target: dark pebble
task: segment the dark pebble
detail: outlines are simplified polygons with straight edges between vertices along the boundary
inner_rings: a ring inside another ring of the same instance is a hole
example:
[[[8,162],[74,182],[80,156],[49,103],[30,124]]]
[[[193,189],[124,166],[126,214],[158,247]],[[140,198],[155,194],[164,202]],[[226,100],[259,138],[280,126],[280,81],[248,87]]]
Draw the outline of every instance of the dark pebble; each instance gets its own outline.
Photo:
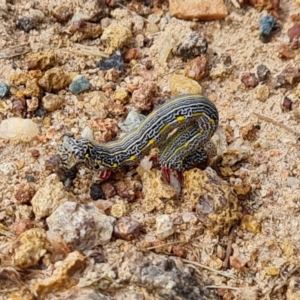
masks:
[[[262,64],[257,67],[257,74],[259,81],[265,81],[268,77],[270,74],[270,70],[264,65]]]
[[[8,96],[9,91],[9,87],[6,83],[2,82],[0,84],[0,98],[2,98],[6,96],[7,94]]]
[[[88,80],[85,76],[77,76],[79,77],[75,78],[73,82],[69,85],[69,89],[72,93],[77,95],[78,94],[84,91],[89,89],[90,88],[90,84]]]
[[[273,16],[268,15],[260,18],[259,23],[259,25],[260,37],[263,43],[268,43],[270,40],[272,31],[273,31],[276,20]]]
[[[34,17],[20,16],[16,21],[16,23],[17,27],[24,31],[28,33],[31,30],[35,28],[36,28],[37,22],[36,18]]]
[[[44,107],[40,105],[34,112],[35,117],[43,119],[41,118],[44,118],[47,113]]]
[[[114,68],[121,72],[123,72],[124,68],[124,64],[123,59],[121,55],[120,51],[116,51],[113,55],[106,59],[104,59],[98,62],[97,67],[98,65],[99,69],[104,71]]]
[[[35,180],[34,176],[32,175],[27,175],[26,178],[27,182],[34,182]]]
[[[285,95],[282,105],[283,111],[291,111],[292,109],[292,105],[293,103],[291,99],[286,96]]]
[[[106,200],[106,198],[100,185],[101,184],[93,183],[90,187],[90,195],[93,200],[96,200],[101,199]]]

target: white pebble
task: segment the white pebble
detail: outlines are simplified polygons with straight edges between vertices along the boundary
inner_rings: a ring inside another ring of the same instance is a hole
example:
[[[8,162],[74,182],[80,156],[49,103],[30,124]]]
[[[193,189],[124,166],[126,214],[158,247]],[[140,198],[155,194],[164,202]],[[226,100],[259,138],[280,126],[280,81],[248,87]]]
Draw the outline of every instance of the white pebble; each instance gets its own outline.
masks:
[[[12,140],[29,141],[37,135],[39,131],[38,125],[35,123],[30,119],[25,119],[14,117],[2,121],[0,127],[0,138],[10,139]]]

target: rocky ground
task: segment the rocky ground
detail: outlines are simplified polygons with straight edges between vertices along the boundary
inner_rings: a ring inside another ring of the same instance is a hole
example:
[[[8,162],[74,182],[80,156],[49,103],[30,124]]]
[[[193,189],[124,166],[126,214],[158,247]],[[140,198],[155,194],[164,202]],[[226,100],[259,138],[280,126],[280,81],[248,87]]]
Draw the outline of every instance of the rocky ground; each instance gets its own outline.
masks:
[[[0,236],[1,242],[0,299],[252,299],[300,299],[299,281],[300,221],[299,213],[300,201],[299,159],[300,81],[299,61],[300,15],[299,1],[224,1],[219,1],[214,10],[197,11],[192,5],[180,9],[180,1],[124,1],[17,1],[0,0]],[[220,126],[213,140],[219,153],[205,170],[194,169],[184,172],[181,184],[173,175],[170,185],[165,179],[159,167],[146,158],[138,165],[114,173],[106,182],[100,182],[98,173],[82,166],[78,169],[64,170],[57,156],[63,133],[67,132],[103,143],[116,139],[134,128],[141,118],[173,96],[181,93],[200,93],[211,99],[220,111]],[[202,1],[201,8],[210,2]]]

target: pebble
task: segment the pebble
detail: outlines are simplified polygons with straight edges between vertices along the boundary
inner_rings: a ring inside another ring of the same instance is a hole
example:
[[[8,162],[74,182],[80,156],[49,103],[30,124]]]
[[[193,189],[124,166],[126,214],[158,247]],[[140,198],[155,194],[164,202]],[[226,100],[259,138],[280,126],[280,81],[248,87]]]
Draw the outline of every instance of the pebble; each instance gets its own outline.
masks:
[[[113,53],[117,50],[123,48],[130,40],[132,36],[131,31],[127,28],[119,24],[115,23],[114,23],[105,28],[102,35],[100,39],[106,46],[106,51],[109,55]]]
[[[141,87],[133,92],[131,102],[136,110],[141,111],[150,110],[152,106],[153,97],[156,87],[154,83],[150,81],[143,83]]]
[[[126,104],[128,101],[128,93],[125,88],[120,88],[116,90],[114,94],[114,99],[119,101],[123,103],[124,104]]]
[[[163,240],[167,238],[174,233],[173,223],[172,222],[169,215],[160,215],[156,217],[156,234],[159,239]]]
[[[42,102],[43,106],[47,112],[52,112],[58,109],[64,102],[64,98],[58,95],[52,94],[47,94],[42,98]]]
[[[41,87],[47,92],[57,92],[61,90],[70,84],[71,80],[68,74],[62,69],[58,67],[56,67],[46,71],[43,76],[38,82]]]
[[[18,28],[19,28],[27,33],[31,30],[36,28],[36,27],[38,23],[38,19],[36,17],[22,16],[16,20],[16,24]]]
[[[90,84],[88,80],[85,76],[79,75],[74,78],[72,83],[69,85],[69,89],[72,93],[77,95],[78,94],[84,91],[89,89],[90,88]]]
[[[189,32],[184,36],[182,37],[182,41],[172,49],[173,54],[182,57],[186,59],[190,59],[195,58],[202,55],[206,53],[207,49],[207,41],[205,37],[200,33],[192,31],[193,32]]]
[[[103,192],[100,184],[94,183],[90,186],[90,197],[94,200],[103,199],[105,200],[106,198]]]
[[[69,247],[70,251],[77,250],[81,251],[90,249],[98,245],[103,245],[111,239],[113,231],[113,224],[115,219],[100,212],[100,211],[93,203],[83,204],[79,204],[76,202],[67,201],[60,205],[46,220],[47,226],[48,224],[50,234],[58,234]]]
[[[38,219],[46,217],[52,214],[55,209],[64,202],[68,200],[75,200],[74,196],[63,189],[63,183],[59,179],[59,178],[56,174],[52,174],[47,177],[45,182],[43,186],[39,188],[31,200],[31,204],[36,218]]]
[[[135,111],[130,111],[127,116],[124,122],[120,123],[119,126],[123,132],[131,132],[137,128],[141,123],[141,122],[145,120],[146,116]]]
[[[299,38],[300,36],[300,24],[295,24],[290,28],[289,28],[287,33],[289,37],[291,43],[295,38]]]
[[[264,102],[268,99],[270,92],[269,87],[266,85],[259,85],[256,89],[256,95],[257,99],[263,102]]]
[[[33,266],[37,264],[40,259],[46,254],[47,250],[50,250],[50,244],[47,239],[45,230],[41,228],[32,228],[20,234],[16,239],[11,242],[10,247],[12,254],[13,266],[19,267],[25,269]]]
[[[276,22],[276,20],[273,16],[267,15],[262,17],[261,17],[259,21],[259,25],[260,37],[263,43],[268,43],[270,40],[272,31]]]
[[[202,88],[200,84],[193,80],[182,75],[177,75],[175,74],[170,77],[168,82],[171,92],[172,96],[180,94],[188,93],[195,94],[202,94]]]
[[[6,83],[2,82],[0,84],[0,98],[2,98],[8,95],[9,91],[9,87]]]
[[[196,19],[205,21],[212,20],[216,20],[225,18],[229,14],[223,0],[216,0],[212,1],[208,0],[187,0],[183,1],[179,0],[169,0],[169,8],[171,16],[187,20],[192,20]]]
[[[142,229],[142,225],[138,222],[128,217],[121,217],[116,223],[114,227],[114,237],[128,241],[130,241],[138,237],[139,236]]]
[[[259,82],[255,74],[253,73],[247,72],[242,75],[241,80],[244,85],[248,87],[255,87],[257,86]]]
[[[185,68],[185,76],[195,80],[198,81],[208,74],[208,69],[209,67],[207,58],[203,55],[201,56],[196,58],[190,61]]]
[[[120,51],[116,51],[115,53],[108,58],[106,59],[100,60],[98,64],[96,65],[100,68],[99,69],[104,71],[114,68],[121,72],[123,72],[124,68],[124,64]]]
[[[261,64],[257,66],[257,74],[259,81],[265,81],[268,77],[270,75],[270,71],[265,65]]]
[[[2,121],[0,125],[0,138],[11,139],[9,140],[29,141],[33,139],[34,137],[38,135],[39,129],[37,124],[35,123],[30,119],[24,119],[16,117],[14,117]]]

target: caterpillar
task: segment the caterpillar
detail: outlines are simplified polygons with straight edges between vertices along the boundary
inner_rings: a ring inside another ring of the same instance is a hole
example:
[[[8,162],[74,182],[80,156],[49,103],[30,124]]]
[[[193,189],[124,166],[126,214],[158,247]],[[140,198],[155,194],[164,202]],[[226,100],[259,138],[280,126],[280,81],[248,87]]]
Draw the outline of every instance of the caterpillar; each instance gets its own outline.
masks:
[[[214,103],[207,98],[197,94],[184,94],[173,97],[162,105],[151,112],[136,130],[126,135],[118,140],[109,142],[104,144],[99,144],[84,138],[75,138],[66,136],[62,144],[59,148],[59,152],[63,164],[68,164],[72,158],[77,162],[84,162],[89,168],[112,171],[117,170],[125,165],[132,165],[149,153],[150,149],[155,146],[160,148],[161,153],[158,159],[159,163],[164,167],[171,168],[178,171],[182,171],[192,166],[195,159],[195,164],[206,159],[205,146],[216,131],[219,121],[218,111]],[[176,133],[172,133],[176,128]]]

